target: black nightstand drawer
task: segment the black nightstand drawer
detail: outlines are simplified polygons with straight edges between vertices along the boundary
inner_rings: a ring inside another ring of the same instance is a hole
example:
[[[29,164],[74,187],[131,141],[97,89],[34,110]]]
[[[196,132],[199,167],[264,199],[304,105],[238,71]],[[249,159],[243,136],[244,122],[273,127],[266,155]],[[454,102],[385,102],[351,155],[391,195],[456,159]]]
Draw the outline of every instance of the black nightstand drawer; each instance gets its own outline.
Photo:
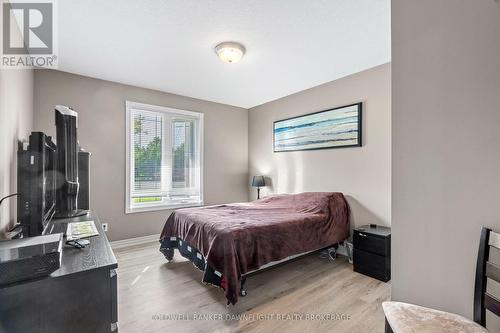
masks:
[[[390,228],[382,226],[371,227],[369,224],[361,227],[354,229],[353,236],[353,266],[355,271],[386,282],[390,280],[391,272],[390,262],[391,254],[391,232]]]
[[[386,282],[390,280],[390,258],[379,255],[361,250],[358,248],[354,248],[353,256],[354,264],[354,271]]]
[[[383,256],[389,256],[387,242],[387,238],[379,237],[375,236],[355,230],[354,229],[353,240],[356,248],[377,254]]]

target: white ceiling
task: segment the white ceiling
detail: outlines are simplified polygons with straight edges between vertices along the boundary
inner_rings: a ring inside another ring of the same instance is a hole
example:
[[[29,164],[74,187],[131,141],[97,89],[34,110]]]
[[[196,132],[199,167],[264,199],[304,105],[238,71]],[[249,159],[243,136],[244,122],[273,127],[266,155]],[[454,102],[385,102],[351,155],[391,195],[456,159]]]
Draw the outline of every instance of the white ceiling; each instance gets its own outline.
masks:
[[[59,64],[60,70],[157,90],[248,108],[382,64],[390,61],[390,0],[152,0],[144,1],[134,0],[58,0]],[[246,47],[247,53],[239,63],[227,64],[219,61],[213,47],[221,41],[238,41]]]

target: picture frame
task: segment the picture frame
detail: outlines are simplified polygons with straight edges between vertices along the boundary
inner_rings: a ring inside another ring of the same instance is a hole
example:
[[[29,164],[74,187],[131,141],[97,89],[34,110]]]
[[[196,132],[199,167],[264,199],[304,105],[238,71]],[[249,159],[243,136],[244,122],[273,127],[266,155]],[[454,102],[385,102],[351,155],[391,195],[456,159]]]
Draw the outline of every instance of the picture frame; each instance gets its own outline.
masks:
[[[362,147],[362,102],[358,103],[342,106],[279,120],[273,122],[273,152],[282,152],[325,149],[357,147]]]

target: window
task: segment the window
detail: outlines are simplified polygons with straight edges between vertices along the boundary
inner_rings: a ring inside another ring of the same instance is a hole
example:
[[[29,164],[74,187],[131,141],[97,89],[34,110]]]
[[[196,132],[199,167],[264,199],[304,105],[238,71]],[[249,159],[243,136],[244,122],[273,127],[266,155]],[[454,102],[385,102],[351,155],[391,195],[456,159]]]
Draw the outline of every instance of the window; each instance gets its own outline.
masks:
[[[126,213],[203,205],[202,182],[202,160],[203,114],[199,113],[126,101],[127,130],[126,141],[127,148],[126,161],[127,170],[126,193]]]

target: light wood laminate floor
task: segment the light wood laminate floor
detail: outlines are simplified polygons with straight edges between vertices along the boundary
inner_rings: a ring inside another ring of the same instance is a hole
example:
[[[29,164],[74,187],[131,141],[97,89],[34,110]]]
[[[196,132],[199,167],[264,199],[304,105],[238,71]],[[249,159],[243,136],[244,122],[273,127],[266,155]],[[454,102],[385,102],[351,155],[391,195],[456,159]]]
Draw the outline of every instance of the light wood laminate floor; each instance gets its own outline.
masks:
[[[390,285],[354,272],[345,258],[341,257],[334,262],[319,258],[318,253],[313,253],[291,262],[261,273],[248,279],[245,285],[249,295],[240,298],[237,304],[227,308],[223,290],[201,283],[202,273],[176,252],[173,262],[168,263],[158,249],[158,242],[139,246],[115,250],[118,263],[118,284],[119,329],[120,333],[137,332],[147,333],[152,332],[356,332],[383,333],[384,319],[381,303],[390,298]]]

